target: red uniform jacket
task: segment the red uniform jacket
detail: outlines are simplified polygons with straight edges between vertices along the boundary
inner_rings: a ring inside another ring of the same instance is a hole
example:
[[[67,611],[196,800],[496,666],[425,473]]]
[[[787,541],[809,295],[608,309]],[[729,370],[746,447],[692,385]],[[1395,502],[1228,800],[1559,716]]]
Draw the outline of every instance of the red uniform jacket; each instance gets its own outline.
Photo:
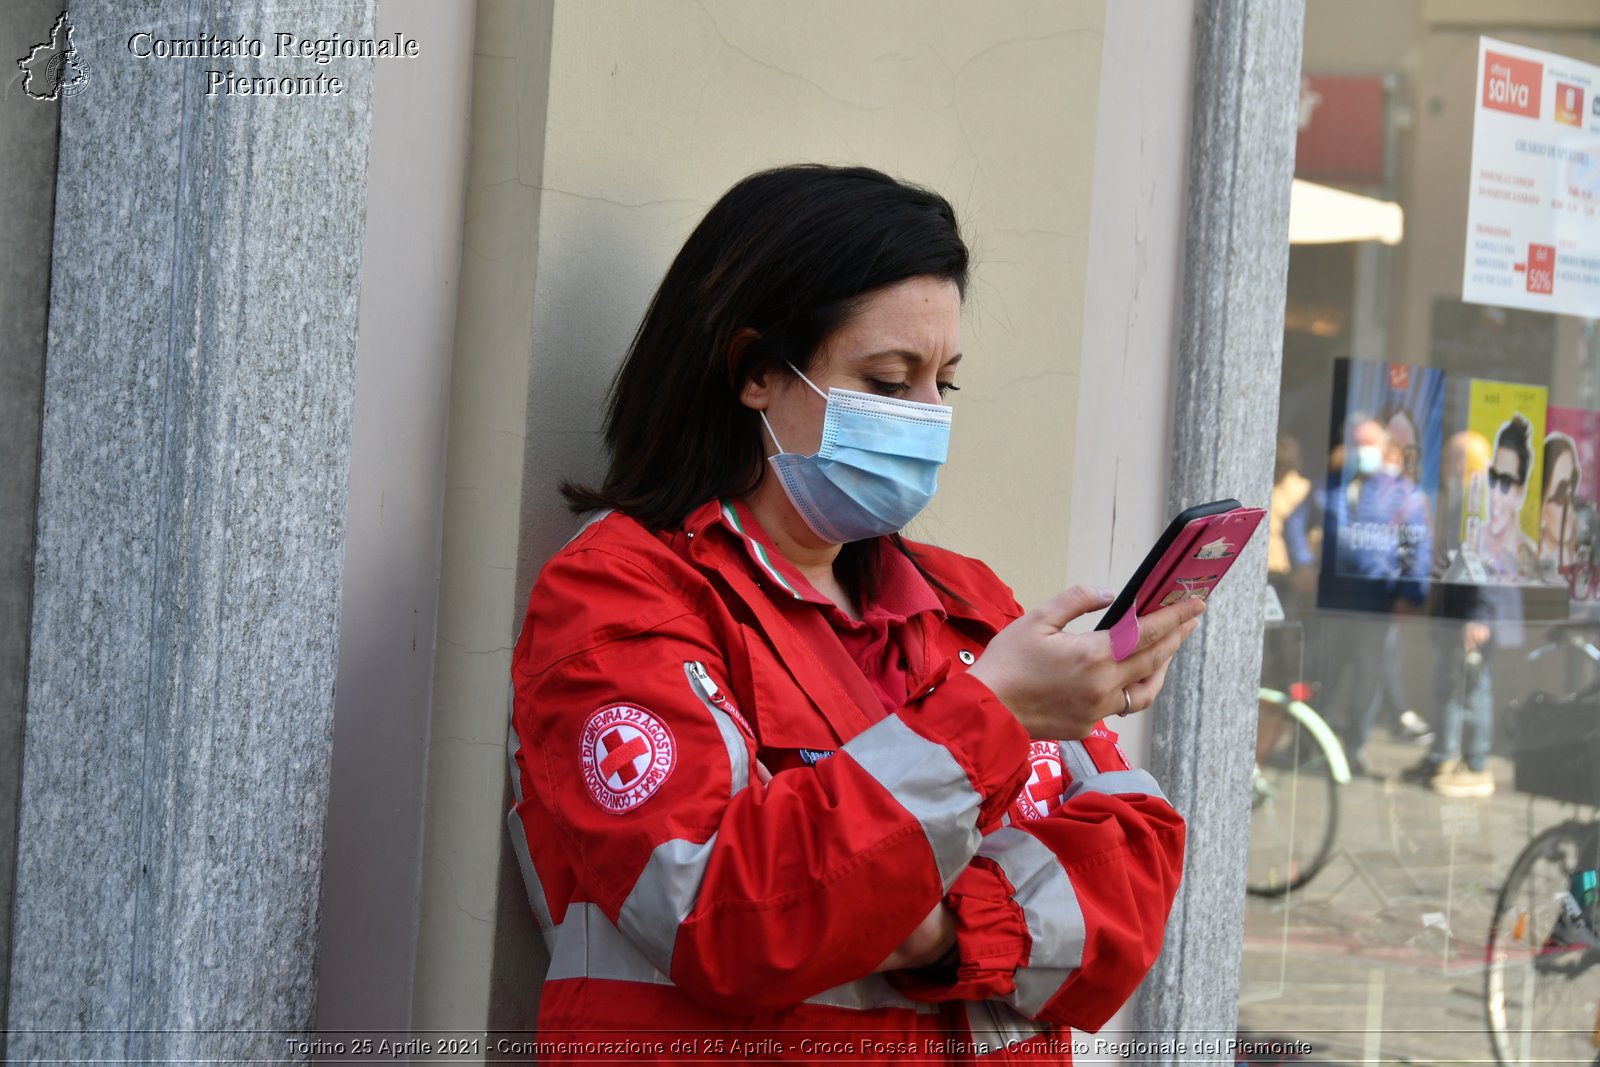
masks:
[[[538,1014],[542,1063],[611,1051],[634,1063],[722,1055],[772,1060],[865,1057],[923,1063],[1003,1060],[1019,1048],[1069,1061],[1067,1025],[1097,1030],[1130,995],[1156,957],[1181,872],[1185,825],[1146,772],[1129,768],[1108,730],[1079,741],[1033,742],[987,687],[964,673],[996,632],[1022,612],[1008,589],[982,563],[928,546],[912,545],[920,565],[957,596],[939,595],[946,613],[917,615],[921,652],[910,665],[911,699],[888,716],[843,648],[835,659],[806,627],[827,624],[793,589],[796,573],[752,535],[735,509],[712,501],[689,516],[682,529],[655,534],[619,513],[592,523],[548,563],[537,580],[514,656],[511,831],[535,914],[552,953]],[[957,915],[959,964],[935,971],[872,973],[943,897]],[[756,761],[776,772],[764,785]]]

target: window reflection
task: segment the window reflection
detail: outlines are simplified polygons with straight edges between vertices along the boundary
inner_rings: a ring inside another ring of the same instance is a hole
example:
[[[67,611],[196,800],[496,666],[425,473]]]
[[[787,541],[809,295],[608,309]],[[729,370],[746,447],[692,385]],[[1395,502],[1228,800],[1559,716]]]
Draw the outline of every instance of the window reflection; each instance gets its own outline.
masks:
[[[1244,1037],[1308,1039],[1314,1062],[1595,1062],[1600,1050],[1600,502],[1600,332],[1587,317],[1539,310],[1525,297],[1486,303],[1472,285],[1468,223],[1481,35],[1571,59],[1538,122],[1592,125],[1600,145],[1599,88],[1579,76],[1600,61],[1600,12],[1548,5],[1308,0],[1296,179],[1349,197],[1298,197],[1291,252],[1280,415],[1268,547],[1270,588],[1252,788],[1252,830],[1239,1026]],[[1562,265],[1593,255],[1581,196],[1564,244],[1526,245],[1516,277],[1530,294],[1563,284]],[[1501,110],[1523,106],[1512,65]]]

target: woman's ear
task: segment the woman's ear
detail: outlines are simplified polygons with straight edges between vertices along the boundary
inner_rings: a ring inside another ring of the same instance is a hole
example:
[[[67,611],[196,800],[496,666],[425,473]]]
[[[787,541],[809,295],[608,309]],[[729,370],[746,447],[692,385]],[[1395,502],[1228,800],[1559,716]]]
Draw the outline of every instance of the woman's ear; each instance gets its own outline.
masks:
[[[755,368],[739,387],[739,399],[743,405],[754,410],[764,410],[769,405],[773,368],[765,362]],[[727,365],[731,376],[736,374],[746,350],[750,344],[760,339],[760,333],[749,327],[737,331],[727,345]]]

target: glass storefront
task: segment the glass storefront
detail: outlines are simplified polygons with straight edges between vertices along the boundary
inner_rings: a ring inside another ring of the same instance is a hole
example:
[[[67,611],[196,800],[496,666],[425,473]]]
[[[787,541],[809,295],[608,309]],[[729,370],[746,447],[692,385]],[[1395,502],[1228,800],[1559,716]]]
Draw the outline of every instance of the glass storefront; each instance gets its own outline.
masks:
[[[1308,0],[1269,566],[1273,591],[1264,650],[1239,1022],[1244,1037],[1309,1040],[1320,1062],[1595,1062],[1600,1043],[1600,465],[1600,4],[1431,0]]]

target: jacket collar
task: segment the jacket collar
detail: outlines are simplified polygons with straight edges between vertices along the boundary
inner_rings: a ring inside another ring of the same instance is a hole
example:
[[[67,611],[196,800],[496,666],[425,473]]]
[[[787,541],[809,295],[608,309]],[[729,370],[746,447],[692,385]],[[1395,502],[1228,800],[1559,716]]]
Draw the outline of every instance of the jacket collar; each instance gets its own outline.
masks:
[[[727,553],[716,550],[725,539],[706,532],[720,527],[733,536],[740,549],[739,555],[778,591],[795,600],[830,604],[768,540],[745,506],[735,501],[712,499],[699,506],[687,516],[682,527],[689,537],[690,556],[703,567],[719,569],[730,564]],[[883,558],[894,571],[890,576],[893,585],[914,578],[916,586],[892,600],[906,617],[920,610],[933,610],[948,618],[976,622],[992,632],[998,628],[991,612],[973,602],[951,595],[926,581],[913,563],[897,552],[886,552]],[[937,557],[929,553],[918,553],[918,561],[926,572],[961,595],[963,583],[956,574],[945,572]],[[913,551],[922,546],[911,543]]]
[[[883,717],[882,707],[875,692],[832,635],[831,626],[824,612],[838,610],[770,542],[746,507],[733,501],[711,501],[692,512],[684,522],[685,548],[692,563],[716,576],[743,604],[784,667],[842,740],[853,736]],[[945,605],[911,561],[896,551],[884,555],[895,570],[885,575],[887,596],[878,607],[913,621],[921,633],[925,658],[933,656],[932,631],[945,615]]]

